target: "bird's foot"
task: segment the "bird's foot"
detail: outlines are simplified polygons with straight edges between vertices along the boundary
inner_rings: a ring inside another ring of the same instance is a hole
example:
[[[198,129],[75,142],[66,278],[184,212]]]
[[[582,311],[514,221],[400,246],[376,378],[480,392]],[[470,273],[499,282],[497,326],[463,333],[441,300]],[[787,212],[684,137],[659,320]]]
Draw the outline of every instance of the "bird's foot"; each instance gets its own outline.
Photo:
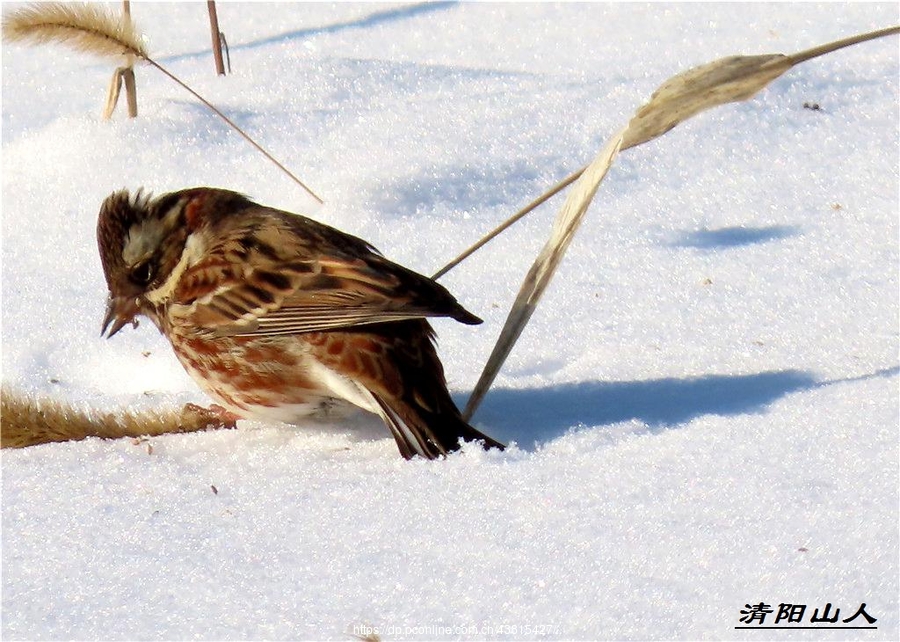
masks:
[[[182,410],[180,420],[180,426],[185,433],[199,430],[220,429],[236,429],[236,422],[239,417],[214,403],[207,408],[191,403],[187,403]]]

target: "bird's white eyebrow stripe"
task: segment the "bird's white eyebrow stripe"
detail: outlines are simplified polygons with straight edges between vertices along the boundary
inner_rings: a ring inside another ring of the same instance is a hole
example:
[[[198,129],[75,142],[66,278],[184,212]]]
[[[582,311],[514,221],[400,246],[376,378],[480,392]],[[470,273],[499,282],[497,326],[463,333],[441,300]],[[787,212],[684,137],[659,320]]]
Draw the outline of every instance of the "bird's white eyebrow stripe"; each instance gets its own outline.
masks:
[[[171,273],[161,285],[153,290],[148,291],[145,295],[148,300],[154,303],[161,303],[169,299],[174,292],[184,272],[190,267],[198,262],[204,254],[205,250],[203,241],[198,234],[193,234],[188,237],[178,262],[173,268]]]

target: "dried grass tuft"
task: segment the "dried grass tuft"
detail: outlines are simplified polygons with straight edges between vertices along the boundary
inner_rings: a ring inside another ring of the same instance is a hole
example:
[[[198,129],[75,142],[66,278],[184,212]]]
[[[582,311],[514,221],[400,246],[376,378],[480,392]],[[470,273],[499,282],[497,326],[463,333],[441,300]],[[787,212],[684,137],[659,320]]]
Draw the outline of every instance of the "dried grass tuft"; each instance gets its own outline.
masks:
[[[215,428],[233,427],[235,423],[224,421],[214,412],[190,404],[181,411],[103,412],[80,409],[63,402],[45,398],[36,399],[4,387],[0,393],[0,448],[19,448],[47,443],[82,440],[89,437],[112,439],[131,437],[157,436],[162,434],[192,432]]]
[[[204,98],[186,83],[151,58],[144,47],[139,32],[130,17],[114,15],[102,7],[94,4],[37,3],[9,12],[2,17],[2,38],[9,42],[24,42],[32,44],[58,43],[70,46],[80,51],[102,56],[132,56],[150,64],[190,93],[261,153],[319,203],[324,202],[311,189],[215,106]],[[111,111],[108,104],[104,113]]]
[[[2,34],[4,39],[11,42],[26,42],[34,44],[57,43],[65,44],[79,51],[105,57],[118,57],[124,55],[132,55],[146,60],[148,54],[132,19],[111,13],[103,5],[91,4],[41,3],[26,6],[2,16]]]

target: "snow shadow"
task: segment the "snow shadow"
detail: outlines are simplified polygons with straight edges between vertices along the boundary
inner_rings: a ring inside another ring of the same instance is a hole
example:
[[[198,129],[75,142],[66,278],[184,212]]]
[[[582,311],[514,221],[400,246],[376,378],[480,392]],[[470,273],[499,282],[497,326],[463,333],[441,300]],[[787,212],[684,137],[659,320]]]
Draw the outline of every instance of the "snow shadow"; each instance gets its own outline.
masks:
[[[732,415],[761,412],[770,404],[792,392],[812,389],[820,385],[810,372],[783,370],[744,375],[709,375],[693,378],[670,378],[640,381],[583,382],[536,389],[493,389],[487,396],[474,418],[474,425],[483,427],[494,437],[506,441],[516,441],[522,448],[531,450],[536,442],[547,442],[562,435],[576,425],[607,425],[636,419],[658,429],[683,423],[705,414]]]
[[[838,384],[859,382],[900,376],[900,367],[896,366],[862,375],[823,381],[816,380],[811,373],[795,370],[771,371],[748,375],[709,375],[692,378],[620,382],[585,382],[534,389],[491,389],[474,418],[473,425],[505,443],[515,441],[520,449],[531,451],[538,444],[552,441],[579,425],[600,426],[633,420],[641,421],[656,431],[681,424],[703,415],[711,414],[728,416],[763,412],[768,405],[788,394]],[[386,439],[388,434],[381,420],[371,414],[359,411],[335,423],[309,421],[298,425],[323,433],[347,436],[353,442]],[[466,396],[453,393],[454,401],[461,410],[465,405]]]
[[[409,19],[420,15],[448,9],[459,3],[453,1],[412,3],[411,4],[375,11],[361,18],[327,25],[293,30],[247,42],[230,44],[229,48],[232,52],[260,47],[318,35],[336,33],[350,29],[364,29],[399,20]],[[159,62],[170,62],[191,58],[210,55],[210,48],[159,58]],[[228,33],[228,27],[220,12],[220,19],[223,32]]]
[[[680,238],[672,243],[672,246],[703,249],[712,249],[743,246],[762,243],[785,238],[799,234],[800,230],[796,226],[778,225],[763,227],[745,227],[739,226],[714,229],[704,229],[688,232],[684,232]]]
[[[439,212],[447,208],[456,211],[478,208],[487,209],[507,204],[510,200],[509,191],[496,189],[498,185],[513,185],[524,194],[532,194],[535,190],[531,189],[542,177],[533,167],[523,162],[497,166],[455,165],[435,167],[434,171],[417,173],[396,181],[387,189],[380,190],[382,209],[415,212]]]

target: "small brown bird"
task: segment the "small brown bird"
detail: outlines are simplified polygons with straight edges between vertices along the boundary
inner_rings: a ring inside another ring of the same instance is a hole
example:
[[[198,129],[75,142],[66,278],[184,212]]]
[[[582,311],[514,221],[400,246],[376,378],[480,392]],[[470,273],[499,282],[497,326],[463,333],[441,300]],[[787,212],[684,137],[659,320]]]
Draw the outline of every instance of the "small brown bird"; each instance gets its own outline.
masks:
[[[462,307],[442,285],[385,259],[367,242],[299,215],[260,206],[234,191],[201,187],[151,197],[140,190],[132,196],[125,190],[111,194],[101,206],[97,230],[100,257],[110,293],[102,333],[110,337],[141,313],[151,319],[168,339],[184,368],[208,394],[234,416],[291,423],[305,416],[327,417],[347,406],[356,406],[381,416],[404,457],[436,458],[458,448],[460,440],[482,440],[485,448],[504,446],[465,423],[450,397],[427,318],[447,316],[471,325],[482,321]]]

